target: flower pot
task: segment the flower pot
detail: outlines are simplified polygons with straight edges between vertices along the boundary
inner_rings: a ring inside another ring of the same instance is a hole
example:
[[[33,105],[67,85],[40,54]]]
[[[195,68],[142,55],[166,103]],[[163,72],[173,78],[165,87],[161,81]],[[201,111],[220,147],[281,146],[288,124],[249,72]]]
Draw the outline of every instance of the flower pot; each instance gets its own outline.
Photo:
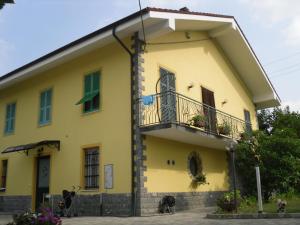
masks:
[[[194,126],[201,128],[204,128],[205,126],[205,121],[194,121]]]
[[[226,136],[230,134],[230,128],[225,126],[219,126],[218,128],[219,134],[223,135],[227,135]]]

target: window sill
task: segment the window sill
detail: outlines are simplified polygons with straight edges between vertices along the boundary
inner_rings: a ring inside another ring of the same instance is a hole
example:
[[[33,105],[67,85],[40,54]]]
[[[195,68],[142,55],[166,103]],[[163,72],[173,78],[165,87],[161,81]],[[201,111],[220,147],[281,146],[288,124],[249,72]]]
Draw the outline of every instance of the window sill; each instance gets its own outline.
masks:
[[[39,128],[49,126],[51,125],[51,122],[46,123],[40,124],[39,122],[38,126]]]
[[[11,136],[15,134],[15,132],[5,132],[3,135],[4,137],[9,136]]]
[[[80,192],[87,193],[95,192],[99,192],[101,190],[98,188],[94,188],[96,189],[84,189],[80,190]]]
[[[97,113],[101,112],[101,110],[99,109],[95,110],[86,112],[82,112],[82,116],[86,116]]]

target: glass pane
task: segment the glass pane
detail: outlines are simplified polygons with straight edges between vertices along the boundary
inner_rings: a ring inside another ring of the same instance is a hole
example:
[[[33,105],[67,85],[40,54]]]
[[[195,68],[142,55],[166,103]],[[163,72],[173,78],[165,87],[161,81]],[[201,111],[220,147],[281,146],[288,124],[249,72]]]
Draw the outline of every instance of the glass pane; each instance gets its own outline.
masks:
[[[14,102],[12,105],[11,103],[11,118],[14,118],[15,117],[15,113],[16,105]]]
[[[10,128],[9,129],[9,125],[10,121],[8,120],[6,120],[5,125],[5,133],[8,133]]]
[[[100,109],[99,108],[99,92],[93,99],[92,101],[93,109],[94,110]]]
[[[46,105],[47,106],[51,106],[52,96],[52,90],[48,90],[47,92]]]
[[[12,132],[14,131],[14,122],[15,122],[14,118],[11,118],[10,120],[10,124],[9,131]]]
[[[38,174],[39,175],[38,180],[38,187],[40,188],[45,187],[49,187],[50,168],[50,162],[49,158],[41,158],[43,159],[39,159],[39,163]]]
[[[46,103],[46,92],[42,92],[40,98],[40,106],[41,108],[45,107]]]
[[[92,110],[91,107],[91,101],[86,101],[84,104],[84,112],[88,112]]]
[[[50,119],[51,115],[51,109],[52,108],[48,107],[46,108],[45,121],[46,122],[50,122],[50,121],[51,117]]]
[[[41,108],[40,111],[40,116],[39,120],[40,124],[44,123],[45,119],[45,115],[44,117],[45,113],[45,108]]]

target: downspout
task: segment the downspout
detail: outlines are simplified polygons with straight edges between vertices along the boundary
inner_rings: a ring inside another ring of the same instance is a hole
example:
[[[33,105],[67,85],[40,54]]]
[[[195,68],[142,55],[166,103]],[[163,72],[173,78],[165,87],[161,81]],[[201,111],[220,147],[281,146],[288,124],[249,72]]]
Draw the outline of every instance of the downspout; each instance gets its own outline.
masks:
[[[130,57],[130,75],[131,75],[130,79],[131,99],[130,97],[131,113],[131,177],[132,175],[131,184],[131,208],[132,216],[135,216],[136,214],[136,202],[135,183],[135,176],[134,168],[135,170],[134,157],[134,134],[133,136],[134,128],[133,119],[133,114],[132,110],[134,105],[133,102],[134,91],[133,88],[133,80],[134,72],[133,63],[133,59],[134,55],[130,50],[122,41],[116,34],[116,30],[117,26],[115,26],[112,32],[113,36],[117,41],[129,55]]]

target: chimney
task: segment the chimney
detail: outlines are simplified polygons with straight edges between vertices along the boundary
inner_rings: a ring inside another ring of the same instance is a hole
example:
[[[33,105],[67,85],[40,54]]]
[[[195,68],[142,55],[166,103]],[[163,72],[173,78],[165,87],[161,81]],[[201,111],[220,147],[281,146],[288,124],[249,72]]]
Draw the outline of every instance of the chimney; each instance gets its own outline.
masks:
[[[179,11],[186,12],[190,12],[190,10],[186,7],[182,7],[184,8],[180,8]]]

